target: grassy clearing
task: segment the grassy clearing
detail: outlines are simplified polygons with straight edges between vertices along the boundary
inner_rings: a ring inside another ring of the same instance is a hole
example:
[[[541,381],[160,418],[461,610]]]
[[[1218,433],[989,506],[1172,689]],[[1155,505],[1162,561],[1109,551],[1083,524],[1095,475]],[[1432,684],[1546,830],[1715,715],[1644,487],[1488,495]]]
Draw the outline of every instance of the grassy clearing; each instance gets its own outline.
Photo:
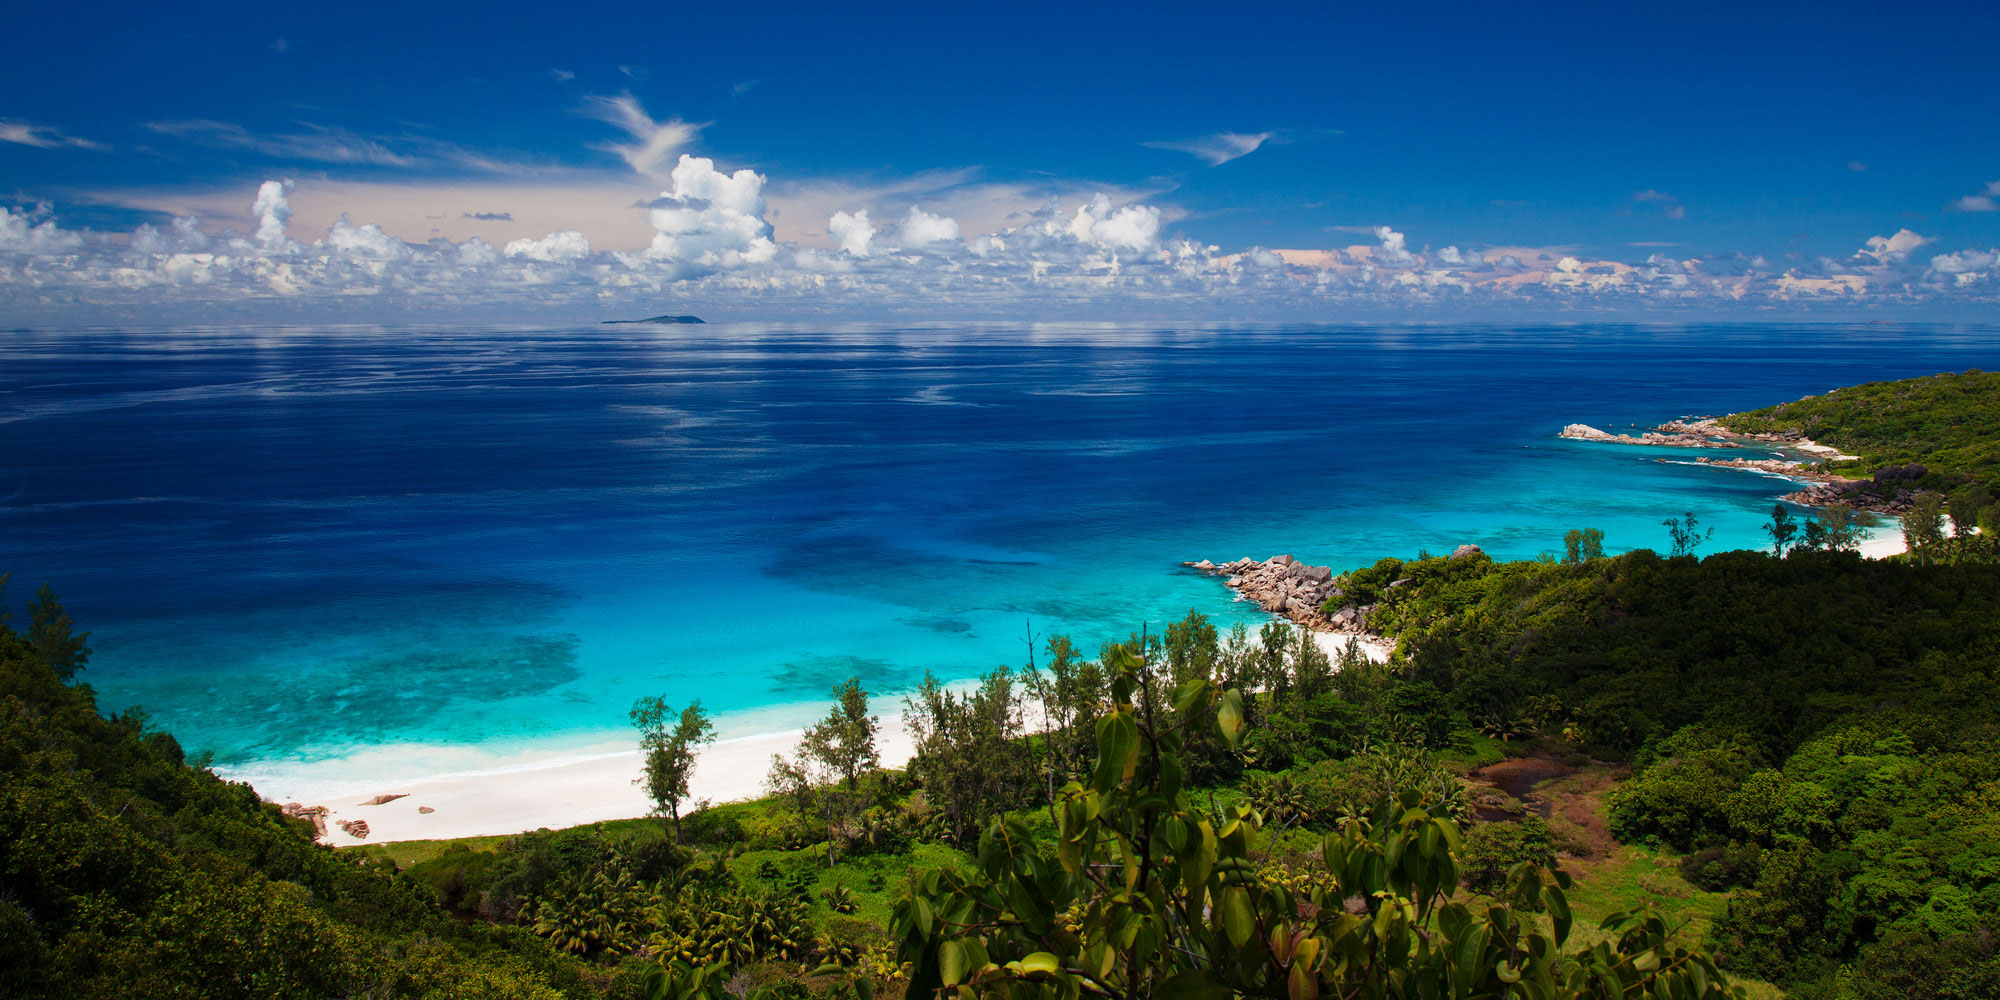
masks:
[[[970,870],[974,865],[969,855],[936,843],[918,843],[905,853],[863,855],[847,858],[830,867],[825,862],[824,845],[800,850],[763,850],[746,852],[729,860],[729,871],[741,884],[754,890],[775,893],[803,892],[810,903],[808,919],[818,925],[836,916],[823,895],[838,885],[850,890],[857,908],[850,916],[887,928],[892,910],[913,876],[937,869]]]
[[[1570,942],[1576,948],[1587,948],[1612,937],[1598,927],[1608,915],[1648,905],[1679,928],[1682,941],[1701,941],[1727,905],[1729,894],[1704,891],[1681,878],[1677,856],[1625,843],[1601,861],[1579,870],[1568,896],[1575,922]],[[1776,1000],[1784,995],[1776,985],[1732,975],[1731,982],[1744,986],[1753,1000]]]

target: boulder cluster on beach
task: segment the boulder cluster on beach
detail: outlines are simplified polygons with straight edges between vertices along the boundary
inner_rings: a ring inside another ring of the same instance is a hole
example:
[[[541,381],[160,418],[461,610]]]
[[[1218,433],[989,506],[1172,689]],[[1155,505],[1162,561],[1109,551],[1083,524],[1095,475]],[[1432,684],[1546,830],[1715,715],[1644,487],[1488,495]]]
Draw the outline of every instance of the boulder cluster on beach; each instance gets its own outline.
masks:
[[[307,806],[297,802],[283,804],[281,810],[285,815],[309,820],[315,827],[315,839],[324,838],[327,833],[327,823],[329,810],[324,806]]]
[[[1342,591],[1330,567],[1306,565],[1289,555],[1279,555],[1263,561],[1240,559],[1219,565],[1207,559],[1182,564],[1206,574],[1226,577],[1227,586],[1266,610],[1314,631],[1360,631],[1366,609],[1346,607],[1331,615],[1321,610],[1328,600],[1341,595]]]

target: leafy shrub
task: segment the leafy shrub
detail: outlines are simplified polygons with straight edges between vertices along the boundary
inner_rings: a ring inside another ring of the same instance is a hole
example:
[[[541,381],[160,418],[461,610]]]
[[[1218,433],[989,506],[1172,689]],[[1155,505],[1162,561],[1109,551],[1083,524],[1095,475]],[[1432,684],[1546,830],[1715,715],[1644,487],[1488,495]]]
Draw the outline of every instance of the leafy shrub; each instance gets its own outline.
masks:
[[[1731,888],[1755,884],[1763,851],[1756,844],[1733,841],[1728,844],[1706,848],[1682,858],[1679,864],[1680,873],[1690,883],[1706,891],[1721,892]]]
[[[1490,895],[1498,893],[1505,887],[1509,871],[1517,864],[1527,863],[1546,868],[1555,867],[1554,836],[1542,818],[1530,815],[1516,821],[1485,822],[1472,826],[1465,834],[1459,857],[1461,881],[1472,890]]]

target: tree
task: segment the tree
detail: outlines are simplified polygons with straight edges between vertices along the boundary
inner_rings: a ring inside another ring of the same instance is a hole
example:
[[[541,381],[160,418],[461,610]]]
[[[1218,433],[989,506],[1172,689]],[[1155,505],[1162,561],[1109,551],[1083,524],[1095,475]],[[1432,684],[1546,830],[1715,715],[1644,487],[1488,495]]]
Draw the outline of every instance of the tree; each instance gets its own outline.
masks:
[[[1821,508],[1816,520],[1808,525],[1806,534],[1809,541],[1817,534],[1818,547],[1833,551],[1845,551],[1855,549],[1865,529],[1853,507],[1847,503],[1836,501]]]
[[[921,688],[905,701],[904,717],[914,738],[914,754],[907,768],[923,789],[928,801],[943,812],[953,840],[970,845],[989,816],[1028,804],[1036,794],[1037,777],[1023,733],[1022,706],[1011,671],[1003,666],[985,677],[977,690],[960,697],[949,691],[927,672]]]
[[[1321,842],[1324,869],[1311,871],[1303,888],[1261,876],[1255,850],[1262,819],[1250,804],[1196,807],[1183,786],[1179,753],[1189,726],[1211,727],[1233,747],[1243,736],[1242,693],[1198,677],[1173,691],[1171,715],[1155,702],[1146,658],[1129,646],[1113,655],[1112,706],[1098,724],[1098,758],[1088,784],[1073,781],[1061,792],[1053,859],[1019,819],[996,818],[981,839],[976,870],[936,869],[915,880],[893,913],[899,957],[912,965],[907,997],[1124,998],[1523,996],[1559,999],[1643,996],[1708,998],[1732,995],[1708,956],[1675,945],[1664,919],[1644,910],[1616,915],[1605,923],[1610,939],[1576,955],[1563,953],[1570,927],[1566,874],[1523,861],[1510,869],[1500,903],[1475,909],[1452,899],[1459,885],[1459,826],[1420,807],[1416,792],[1383,799]]]
[[[1586,528],[1584,529],[1571,529],[1565,536],[1565,549],[1564,564],[1571,566],[1579,566],[1590,560],[1600,558],[1604,555],[1602,544],[1604,535],[1600,529]]]
[[[1795,545],[1800,529],[1798,522],[1794,520],[1788,507],[1782,503],[1776,503],[1772,510],[1772,521],[1764,530],[1773,539],[1775,556],[1784,557],[1787,548]]]
[[[90,633],[72,634],[74,623],[62,606],[50,583],[43,583],[29,607],[30,625],[27,636],[31,651],[62,680],[67,681],[84,666],[91,651],[86,643]]]
[[[876,768],[879,760],[874,739],[880,720],[868,714],[867,693],[853,677],[833,688],[835,703],[827,718],[807,729],[794,760],[774,754],[767,785],[774,793],[790,799],[801,814],[817,813],[824,823],[829,844],[828,865],[837,863],[841,841],[850,831],[850,823],[863,807],[860,776]]]
[[[1937,546],[1944,542],[1943,498],[1934,491],[1921,491],[1914,497],[1910,507],[1901,517],[1901,524],[1906,546],[1914,558],[1921,562],[1930,562]]]
[[[670,819],[675,841],[679,842],[681,834],[679,805],[686,798],[698,748],[714,740],[714,728],[697,699],[679,713],[678,720],[669,729],[668,720],[675,715],[662,697],[638,698],[631,711],[631,721],[640,733],[640,745],[644,760],[644,775],[634,782],[644,785],[656,813]]]
[[[854,676],[833,688],[835,705],[827,718],[807,730],[801,750],[840,774],[849,790],[855,789],[860,774],[877,768],[879,761],[875,740],[880,720],[868,714],[868,695]]]
[[[1047,791],[1051,803],[1060,784],[1084,773],[1093,750],[1093,734],[1105,685],[1100,663],[1082,656],[1067,636],[1058,635],[1047,639],[1048,662],[1046,675],[1031,666],[1026,682],[1040,704],[1044,715],[1045,736],[1049,750]]]
[[[1994,504],[1994,496],[1983,483],[1973,482],[1961,486],[1952,492],[1949,503],[1950,516],[1955,536],[1962,538],[1971,535],[1980,523],[1980,519]]]
[[[1691,511],[1678,518],[1669,518],[1660,523],[1669,529],[1671,544],[1670,557],[1675,557],[1695,554],[1700,545],[1712,537],[1714,528],[1710,528],[1705,532],[1698,531],[1698,521],[1696,515]]]

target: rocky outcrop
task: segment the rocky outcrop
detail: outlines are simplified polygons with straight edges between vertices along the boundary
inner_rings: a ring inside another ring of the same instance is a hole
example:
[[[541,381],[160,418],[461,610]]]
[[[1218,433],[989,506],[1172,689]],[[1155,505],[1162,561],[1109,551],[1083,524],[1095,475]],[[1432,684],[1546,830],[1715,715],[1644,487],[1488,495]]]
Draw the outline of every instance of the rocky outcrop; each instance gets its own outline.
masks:
[[[1636,436],[1628,434],[1613,434],[1586,424],[1574,423],[1565,426],[1558,436],[1567,439],[1654,446],[1698,448],[1731,448],[1740,447],[1734,436],[1711,418],[1670,421]]]
[[[382,805],[407,796],[408,793],[393,793],[379,795],[358,804],[365,806]]]
[[[1803,488],[1782,496],[1783,501],[1805,506],[1818,507],[1837,502],[1844,503],[1856,509],[1889,515],[1900,515],[1909,510],[1915,499],[1915,492],[1900,484],[1921,479],[1924,473],[1923,466],[1890,466],[1878,471],[1872,479],[1851,479],[1796,462],[1778,459],[1722,459],[1703,457],[1695,460],[1699,464],[1724,468],[1734,468],[1778,474],[1802,482]]]
[[[1374,605],[1359,606],[1338,601],[1343,595],[1338,576],[1328,567],[1304,564],[1285,554],[1265,560],[1241,559],[1219,565],[1207,559],[1182,565],[1207,574],[1223,577],[1225,585],[1272,614],[1278,615],[1308,630],[1374,637],[1365,622]],[[1477,553],[1477,546],[1461,546],[1460,551],[1470,548]],[[1325,610],[1330,602],[1335,610]]]
[[[1589,425],[1578,423],[1573,423],[1565,426],[1559,434],[1561,438],[1578,440],[1605,441],[1615,440],[1614,436],[1607,432]]]
[[[1207,560],[1182,564],[1202,572],[1225,577],[1225,584],[1266,610],[1315,631],[1336,631],[1341,630],[1322,609],[1326,601],[1341,594],[1330,567],[1309,565],[1296,561],[1291,555],[1280,555],[1261,562],[1249,559],[1241,559],[1219,565]]]
[[[1916,493],[1908,488],[1886,490],[1878,483],[1868,480],[1835,480],[1811,483],[1804,488],[1781,497],[1785,501],[1800,505],[1817,507],[1835,503],[1844,503],[1856,510],[1894,516],[1899,516],[1909,511],[1916,500]]]
[[[327,833],[328,809],[323,806],[306,806],[295,801],[281,806],[281,810],[285,815],[309,820],[315,828],[315,839],[324,838]]]
[[[336,823],[340,829],[357,839],[367,839],[370,832],[368,824],[365,820],[343,820]]]

